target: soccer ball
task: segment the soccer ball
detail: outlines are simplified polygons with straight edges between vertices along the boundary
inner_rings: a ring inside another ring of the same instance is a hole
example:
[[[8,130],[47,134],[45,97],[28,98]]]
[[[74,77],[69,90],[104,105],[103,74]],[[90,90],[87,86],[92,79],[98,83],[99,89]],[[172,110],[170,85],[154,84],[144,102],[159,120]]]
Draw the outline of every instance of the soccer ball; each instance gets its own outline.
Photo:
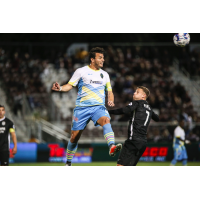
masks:
[[[179,47],[184,47],[189,44],[190,40],[190,35],[187,33],[177,33],[179,34],[175,34],[173,38],[174,44]]]

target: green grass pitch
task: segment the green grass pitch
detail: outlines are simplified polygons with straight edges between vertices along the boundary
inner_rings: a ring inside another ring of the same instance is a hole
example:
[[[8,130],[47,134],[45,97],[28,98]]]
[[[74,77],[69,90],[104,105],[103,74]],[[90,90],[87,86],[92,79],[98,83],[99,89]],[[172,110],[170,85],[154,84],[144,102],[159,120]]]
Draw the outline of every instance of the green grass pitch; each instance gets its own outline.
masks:
[[[11,163],[10,166],[65,166],[65,164],[63,163]],[[116,162],[94,162],[90,163],[75,163],[71,165],[75,166],[116,166]],[[140,162],[136,165],[139,166],[169,166],[170,164],[170,162]],[[200,162],[188,162],[188,166],[200,166]],[[182,166],[182,164],[183,163],[179,162],[175,165],[178,166]]]

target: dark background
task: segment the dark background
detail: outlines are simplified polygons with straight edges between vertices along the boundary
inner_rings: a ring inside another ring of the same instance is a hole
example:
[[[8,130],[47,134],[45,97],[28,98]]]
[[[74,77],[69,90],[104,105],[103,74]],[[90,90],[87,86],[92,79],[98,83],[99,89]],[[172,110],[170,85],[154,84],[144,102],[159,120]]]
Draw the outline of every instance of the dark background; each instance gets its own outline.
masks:
[[[172,55],[179,58],[183,48],[174,48],[173,39],[174,33],[0,33],[0,48],[3,48],[7,53],[7,55],[12,55],[16,52],[20,54],[26,52],[33,58],[46,59],[53,60],[61,54],[66,51],[69,46],[74,43],[90,43],[90,49],[95,46],[106,47],[109,45],[113,45],[113,43],[130,43],[134,46],[138,46],[143,45],[155,47],[156,46],[160,46],[160,48],[164,50],[168,50]],[[200,34],[194,33],[190,35],[191,39],[191,43],[196,43],[200,42]],[[189,53],[189,45],[184,48]],[[121,49],[123,45],[124,44],[120,44]]]
[[[173,35],[176,33],[4,33],[0,34],[0,43],[5,42],[52,42],[66,43],[83,42],[89,42],[87,43],[96,42],[171,42],[173,39]],[[200,42],[200,38],[198,33],[190,33],[191,38],[192,38],[191,42]]]

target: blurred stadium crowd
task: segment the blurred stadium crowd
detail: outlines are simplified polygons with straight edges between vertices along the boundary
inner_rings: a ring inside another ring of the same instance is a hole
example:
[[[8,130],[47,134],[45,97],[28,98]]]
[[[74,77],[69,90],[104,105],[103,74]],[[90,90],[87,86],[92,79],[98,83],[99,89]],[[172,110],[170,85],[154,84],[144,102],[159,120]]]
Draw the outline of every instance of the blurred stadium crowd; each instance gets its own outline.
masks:
[[[175,84],[172,79],[172,75],[170,69],[173,59],[170,53],[167,49],[156,47],[120,47],[108,46],[104,48],[106,52],[104,67],[103,69],[109,73],[111,79],[111,83],[115,97],[115,108],[122,107],[132,101],[132,96],[137,86],[142,85],[148,87],[151,92],[148,102],[155,111],[159,113],[161,122],[169,122],[174,123],[178,121],[181,115],[185,117],[187,138],[193,141],[198,141],[200,136],[199,126],[193,127],[192,122],[200,122],[200,117],[194,109],[190,97],[184,87],[179,83]],[[33,110],[38,107],[42,109],[47,103],[45,98],[40,98],[40,94],[47,97],[47,92],[41,80],[41,76],[45,73],[49,73],[48,68],[50,63],[54,64],[54,68],[58,71],[65,68],[70,78],[76,69],[88,63],[88,52],[83,49],[79,49],[74,56],[68,56],[66,52],[55,52],[45,59],[30,55],[26,52],[17,52],[11,53],[7,52],[2,48],[0,48],[0,78],[2,81],[2,86],[6,92],[7,97],[7,101],[12,108],[16,116],[20,110],[22,113],[22,102],[23,94],[25,94],[31,110]],[[183,50],[182,57],[180,61],[187,70],[192,74],[200,74],[200,54],[193,52],[190,55]],[[156,141],[171,141],[173,137],[168,128],[165,126],[159,130],[153,127],[149,128],[148,140]],[[112,116],[113,121],[125,122],[129,119],[125,116]],[[67,83],[67,80],[60,85]]]

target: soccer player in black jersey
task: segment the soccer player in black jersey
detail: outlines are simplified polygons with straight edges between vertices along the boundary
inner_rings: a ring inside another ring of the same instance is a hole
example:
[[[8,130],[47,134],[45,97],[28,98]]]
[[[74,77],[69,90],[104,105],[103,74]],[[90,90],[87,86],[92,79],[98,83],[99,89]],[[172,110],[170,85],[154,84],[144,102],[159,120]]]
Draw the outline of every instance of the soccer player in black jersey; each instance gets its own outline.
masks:
[[[111,114],[118,115],[125,114],[130,116],[129,124],[128,129],[128,138],[125,142],[122,149],[117,162],[117,166],[136,166],[140,158],[144,152],[146,148],[147,144],[147,129],[150,122],[151,118],[155,121],[159,121],[159,119],[158,115],[154,113],[146,100],[150,94],[150,92],[146,87],[140,86],[139,86],[135,92],[133,96],[133,101],[127,106],[126,107],[114,110],[109,110],[110,115]]]
[[[0,160],[1,166],[8,166],[9,164],[9,156],[10,138],[10,134],[11,134],[14,145],[14,149],[13,147],[12,152],[14,154],[16,154],[17,150],[17,139],[15,133],[15,129],[14,125],[12,121],[5,117],[5,107],[1,105],[0,106]]]

